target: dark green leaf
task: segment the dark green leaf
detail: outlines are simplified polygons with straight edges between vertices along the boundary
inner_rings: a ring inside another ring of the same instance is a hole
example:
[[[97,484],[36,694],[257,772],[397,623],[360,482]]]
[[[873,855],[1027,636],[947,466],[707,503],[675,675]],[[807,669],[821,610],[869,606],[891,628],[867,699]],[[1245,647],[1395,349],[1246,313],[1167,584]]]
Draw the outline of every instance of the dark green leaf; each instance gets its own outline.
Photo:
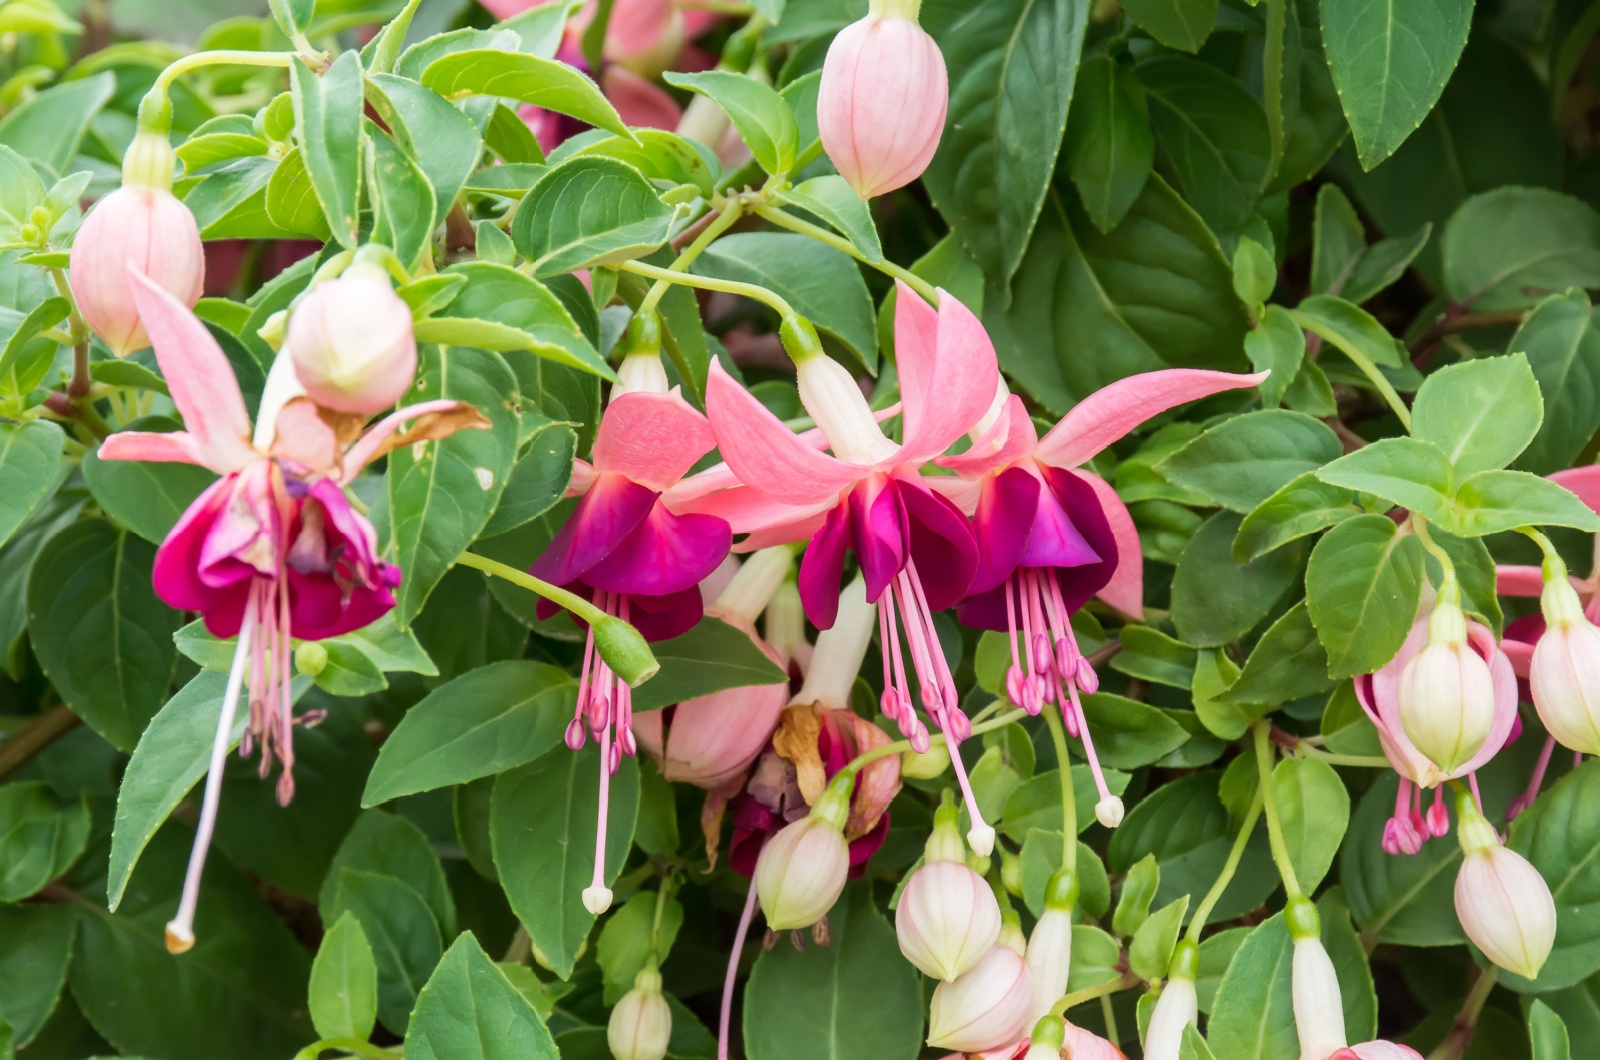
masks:
[[[1352,351],[1378,365],[1390,367],[1400,367],[1401,356],[1394,338],[1374,317],[1348,300],[1330,295],[1314,295],[1305,299],[1293,313],[1296,322],[1305,329],[1314,332],[1348,354]]]
[[[1540,188],[1504,187],[1469,199],[1451,216],[1441,240],[1445,289],[1453,300],[1482,310],[1530,307],[1544,297],[1569,287],[1600,286],[1600,212],[1577,198]]]
[[[477,261],[454,265],[446,275],[465,277],[468,283],[442,311],[443,316],[417,321],[414,329],[419,341],[437,341],[454,345],[470,345],[510,353],[525,350],[561,365],[609,379],[616,378],[559,296],[543,283],[506,265]],[[543,385],[523,388],[523,398],[534,403],[549,418],[590,424],[599,418],[587,408],[550,407],[552,397]],[[537,368],[530,369],[512,359],[512,368],[521,379],[528,370],[538,377]],[[573,384],[560,385],[536,377],[535,382],[547,383],[565,397]]]
[[[682,636],[652,645],[652,650],[661,666],[660,673],[633,692],[634,711],[651,710],[730,688],[774,684],[787,679],[786,674],[741,630],[719,619],[706,618]]]
[[[10,1026],[18,1046],[25,1046],[39,1033],[56,1007],[65,982],[75,934],[77,915],[72,907],[61,904],[30,904],[13,907],[0,907],[0,1022]]]
[[[571,478],[577,442],[576,432],[570,427],[552,423],[538,429],[513,468],[498,506],[481,535],[487,537],[513,529],[546,512],[563,497]]]
[[[1531,981],[1503,971],[1500,982],[1519,992],[1542,992],[1570,987],[1600,970],[1600,948],[1595,947],[1600,921],[1600,862],[1595,855],[1600,846],[1600,816],[1593,812],[1600,789],[1600,767],[1591,759],[1549,788],[1512,826],[1509,846],[1527,858],[1545,879],[1559,912],[1553,948],[1537,979]]]
[[[436,219],[435,193],[423,170],[386,135],[374,128],[369,135],[368,172],[369,193],[374,205],[375,218],[372,239],[377,242],[389,246],[404,265],[411,268],[431,245]]]
[[[1142,190],[1153,165],[1154,141],[1145,92],[1135,72],[1107,55],[1089,57],[1080,65],[1076,90],[1077,102],[1068,125],[1064,149],[1069,173],[1089,217],[1101,232],[1110,232],[1121,220]]]
[[[353,52],[345,52],[320,76],[302,59],[296,59],[291,68],[291,85],[297,135],[310,181],[335,239],[343,246],[353,249],[358,239],[361,186],[363,80],[359,56]]]
[[[454,934],[456,909],[441,864],[428,838],[417,825],[400,815],[378,810],[367,810],[358,816],[335,855],[319,895],[319,906],[326,924],[337,920],[339,876],[341,868],[391,878],[405,884],[421,898],[444,935]]]
[[[377,970],[377,1012],[384,1025],[395,1033],[403,1033],[418,1001],[419,992],[441,958],[440,928],[424,899],[410,886],[397,878],[335,865],[324,886],[326,898],[322,911],[325,922],[336,922],[349,914],[358,922],[371,947]]]
[[[1384,827],[1394,810],[1398,778],[1386,774],[1361,798],[1341,852],[1339,874],[1352,914],[1368,939],[1405,946],[1444,946],[1462,943],[1464,935],[1455,914],[1452,893],[1461,858],[1460,845],[1450,842],[1429,841],[1416,856],[1392,856],[1381,847]]]
[[[1545,414],[1537,433],[1518,461],[1519,468],[1543,475],[1571,466],[1600,425],[1600,331],[1596,330],[1589,298],[1580,290],[1545,298],[1523,321],[1507,347],[1510,351],[1525,353],[1542,394]]]
[[[1167,47],[1193,53],[1198,51],[1212,31],[1216,21],[1218,4],[1215,0],[1130,0],[1125,9],[1138,25]]]
[[[132,531],[153,544],[161,543],[187,508],[217,477],[209,471],[192,465],[128,461],[105,461],[94,451],[85,454],[82,464],[84,480],[101,509]],[[175,426],[170,420],[144,429],[171,429]]]
[[[1189,541],[1179,559],[1172,583],[1172,617],[1180,639],[1197,647],[1219,647],[1242,638],[1256,627],[1298,579],[1303,553],[1299,548],[1280,549],[1243,564],[1234,559],[1232,545],[1243,519],[1234,512],[1219,512],[1202,524]]]
[[[1130,770],[1155,762],[1188,741],[1189,735],[1183,727],[1157,708],[1112,693],[1101,692],[1082,697],[1083,712],[1100,761],[1103,765],[1117,769]]]
[[[1248,659],[1237,681],[1216,698],[1225,703],[1275,705],[1327,690],[1333,682],[1327,675],[1327,655],[1316,635],[1305,605],[1302,601],[1284,614],[1262,636]]]
[[[472,933],[461,935],[441,959],[422,992],[405,1039],[406,1055],[417,1060],[556,1060],[561,1056],[539,1015],[498,966],[486,955]]]
[[[8,540],[33,514],[58,482],[64,438],[60,427],[46,421],[36,420],[25,424],[0,424],[0,545]]]
[[[0,786],[0,903],[18,902],[32,896],[68,870],[83,852],[89,838],[90,821],[88,803],[83,801],[62,804],[42,781],[23,781]]]
[[[1341,456],[1343,449],[1336,434],[1325,424],[1309,415],[1283,410],[1265,410],[1225,419],[1158,464],[1156,470],[1173,483],[1199,491],[1239,513],[1250,512],[1298,476],[1316,470]]]
[[[613,264],[645,255],[667,240],[673,213],[642,174],[624,163],[601,157],[577,157],[548,170],[521,201],[511,230],[518,249],[532,262],[536,276],[545,277],[599,265]]]
[[[404,148],[425,176],[435,196],[434,218],[443,220],[482,154],[481,138],[472,121],[456,107],[409,79],[381,73],[368,77],[369,99],[381,115],[397,143]]]

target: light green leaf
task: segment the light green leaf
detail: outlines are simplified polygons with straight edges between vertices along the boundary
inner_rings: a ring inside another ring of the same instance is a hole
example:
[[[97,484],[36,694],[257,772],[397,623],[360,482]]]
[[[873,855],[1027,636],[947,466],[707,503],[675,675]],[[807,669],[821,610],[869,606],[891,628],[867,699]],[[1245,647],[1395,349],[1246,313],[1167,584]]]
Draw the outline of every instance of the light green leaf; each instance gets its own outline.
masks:
[[[1461,537],[1479,537],[1528,524],[1571,527],[1591,532],[1600,531],[1600,517],[1567,489],[1547,479],[1520,471],[1484,471],[1467,478],[1458,488],[1452,510],[1452,519],[1444,525]]]
[[[1348,300],[1330,295],[1314,295],[1303,300],[1298,308],[1292,311],[1295,321],[1345,352],[1353,351],[1378,365],[1395,368],[1401,366],[1401,356],[1395,338],[1370,314]]]
[[[1226,507],[1242,513],[1250,512],[1294,479],[1339,458],[1344,451],[1336,434],[1325,424],[1310,415],[1284,410],[1263,410],[1225,419],[1156,465],[1156,471],[1175,484],[1204,493]]]
[[[47,498],[59,479],[64,437],[59,426],[42,420],[35,420],[24,424],[0,424],[0,545],[10,539]]]
[[[1542,1000],[1535,999],[1528,1012],[1528,1025],[1533,1060],[1571,1060],[1572,1055],[1568,1028],[1559,1015]]]
[[[1298,882],[1306,894],[1314,893],[1331,867],[1349,823],[1350,799],[1343,782],[1330,765],[1315,759],[1285,758],[1273,770],[1273,791],[1282,823],[1285,845]]]
[[[358,240],[362,176],[363,139],[362,134],[363,78],[358,54],[345,52],[320,76],[302,59],[297,58],[291,67],[291,84],[296,131],[311,184],[336,241],[348,248],[354,248]]]
[[[370,1037],[376,1019],[378,971],[371,948],[356,917],[346,910],[323,937],[312,967],[308,991],[310,1015],[318,1034],[325,1038],[343,1038],[365,1041]]]
[[[457,263],[444,275],[464,277],[468,282],[441,311],[442,315],[415,322],[414,329],[418,340],[470,346],[508,353],[524,350],[558,364],[607,379],[616,378],[561,299],[547,285],[510,267],[485,261]],[[524,388],[524,398],[543,404],[550,395]],[[549,414],[549,418],[583,421],[582,417]],[[512,364],[519,377],[524,373],[521,364]]]
[[[1411,436],[1437,444],[1451,460],[1458,476],[1466,477],[1480,471],[1503,469],[1520,455],[1537,433],[1544,414],[1540,388],[1525,354],[1515,353],[1507,356],[1482,358],[1451,365],[1429,375],[1416,395],[1412,411]]]
[[[883,256],[880,241],[868,204],[860,198],[841,176],[829,175],[813,178],[782,193],[784,201],[813,213],[849,239],[869,262],[882,262]]]
[[[674,210],[662,202],[653,186],[636,170],[620,161],[595,156],[575,158],[549,169],[524,197],[511,228],[517,248],[529,259],[540,278],[594,266],[612,264],[644,256],[667,240]]]
[[[404,1033],[424,983],[438,964],[442,950],[439,925],[421,895],[407,883],[395,877],[334,864],[324,885],[324,899],[320,906],[324,922],[336,922],[349,915],[358,922],[371,947],[377,972],[376,1010],[385,1027],[396,1033]]]
[[[1314,472],[1306,472],[1296,477],[1250,511],[1241,523],[1233,545],[1234,558],[1243,561],[1250,560],[1290,542],[1334,525],[1359,513],[1353,502],[1353,493],[1348,489],[1323,483]]]
[[[776,90],[750,76],[725,70],[710,70],[697,73],[669,73],[664,77],[667,83],[711,98],[725,111],[758,164],[771,175],[787,174],[795,166],[799,145],[799,132],[794,113]]]
[[[489,48],[476,48],[439,56],[428,64],[420,79],[423,86],[452,101],[475,94],[513,99],[564,114],[620,135],[629,136],[629,130],[594,81],[574,67],[551,58]]]
[[[117,87],[116,75],[109,69],[88,76],[61,80],[20,103],[0,121],[0,145],[11,148],[23,157],[41,162],[57,173],[66,173],[82,143],[91,123],[113,96]]]
[[[398,145],[403,148],[425,177],[435,197],[433,218],[439,222],[446,216],[482,155],[482,142],[477,127],[461,110],[409,79],[386,74],[375,74],[368,78],[368,97]]]
[[[1455,493],[1455,475],[1448,456],[1437,445],[1411,438],[1398,437],[1384,439],[1361,448],[1323,467],[1315,474],[1324,482],[1377,496],[1422,514],[1425,518],[1449,527],[1453,522],[1450,509],[1451,500]]]
[[[596,946],[596,956],[604,977],[604,1002],[613,1006],[634,984],[635,978],[653,956],[657,962],[665,961],[682,925],[684,914],[682,905],[674,899],[666,899],[657,921],[658,894],[650,889],[637,894],[608,918],[599,935]]]
[[[1255,329],[1247,334],[1244,341],[1246,353],[1256,371],[1266,370],[1273,373],[1260,384],[1263,403],[1269,409],[1276,408],[1305,363],[1306,343],[1304,334],[1288,310],[1279,305],[1267,305]]]
[[[10,242],[19,239],[19,229],[30,222],[30,216],[34,208],[44,203],[46,195],[43,183],[34,169],[25,159],[10,147],[0,144],[0,241]]]
[[[431,246],[435,222],[435,192],[423,170],[383,132],[373,129],[368,140],[368,184],[375,214],[372,239],[393,249],[401,262],[408,267],[412,267]]]
[[[557,1060],[561,1056],[540,1016],[499,967],[486,954],[471,933],[463,933],[443,956],[421,993],[405,1039],[405,1055],[412,1060]]]
[[[1184,895],[1151,914],[1139,927],[1134,934],[1129,947],[1130,968],[1143,978],[1151,979],[1164,977],[1190,902],[1190,895]]]
[[[1401,535],[1395,523],[1384,515],[1366,514],[1347,519],[1328,532],[1315,546],[1305,577],[1308,611],[1328,654],[1330,675],[1336,679],[1375,672],[1394,658],[1410,632],[1416,617],[1424,575],[1424,554],[1421,544],[1413,535]]]

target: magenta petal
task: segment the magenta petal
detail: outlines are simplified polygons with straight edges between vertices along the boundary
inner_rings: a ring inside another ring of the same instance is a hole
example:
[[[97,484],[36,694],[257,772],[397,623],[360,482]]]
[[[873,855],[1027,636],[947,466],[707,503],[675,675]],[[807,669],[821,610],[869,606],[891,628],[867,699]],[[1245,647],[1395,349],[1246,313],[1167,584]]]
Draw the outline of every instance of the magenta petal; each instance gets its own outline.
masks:
[[[798,588],[807,617],[820,629],[830,629],[836,620],[846,551],[850,539],[848,504],[840,504],[829,510],[823,524],[803,553],[797,578]]]
[[[918,478],[901,478],[896,481],[897,491],[906,514],[911,555],[930,610],[939,611],[954,605],[968,590],[978,563],[978,548],[971,523],[949,499],[927,488]]]
[[[649,513],[656,504],[659,494],[620,475],[598,475],[590,490],[579,501],[569,519],[530,570],[534,576],[557,585],[566,585],[577,580],[614,550]]]
[[[660,596],[634,596],[629,598],[628,619],[648,641],[653,643],[682,635],[698,623],[703,614],[703,600],[696,586],[678,592]]]
[[[1024,468],[1011,467],[997,475],[985,476],[972,522],[978,551],[978,563],[968,591],[974,594],[982,593],[1002,585],[1018,566],[1040,505],[1039,498],[1043,488],[1040,480]]]
[[[712,573],[728,554],[732,535],[727,522],[714,516],[697,514],[674,515],[658,502],[608,554],[583,574],[583,580],[599,590],[645,596],[662,596],[697,587],[700,581]]]
[[[956,609],[956,617],[961,624],[969,628],[1005,632],[1010,628],[1010,617],[1007,606],[1005,587],[1001,586],[971,595],[960,601]]]
[[[1043,472],[1051,493],[1070,519],[1072,526],[1098,558],[1096,561],[1076,566],[1057,568],[1056,575],[1067,611],[1075,611],[1108,584],[1116,569],[1119,554],[1115,536],[1093,486],[1072,471],[1044,466]]]
[[[876,602],[893,579],[905,567],[908,541],[904,506],[900,503],[899,491],[882,475],[860,482],[852,491],[849,498],[851,542],[865,581],[866,600]]]
[[[1037,517],[1032,527],[1019,564],[1025,567],[1052,568],[1080,567],[1098,562],[1101,558],[1053,494],[1047,494],[1037,508]],[[1073,509],[1080,514],[1092,510],[1105,521],[1109,531],[1110,521],[1104,518],[1104,510],[1091,488],[1088,502]]]

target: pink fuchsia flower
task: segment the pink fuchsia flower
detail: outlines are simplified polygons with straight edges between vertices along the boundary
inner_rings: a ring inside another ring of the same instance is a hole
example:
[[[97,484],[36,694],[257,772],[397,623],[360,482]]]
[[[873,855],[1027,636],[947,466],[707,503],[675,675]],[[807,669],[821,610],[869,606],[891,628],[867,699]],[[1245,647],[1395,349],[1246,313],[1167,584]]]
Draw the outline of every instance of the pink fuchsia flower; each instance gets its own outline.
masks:
[[[336,278],[316,285],[295,305],[288,328],[287,349],[293,360],[296,374],[309,397],[320,407],[338,412],[370,416],[396,403],[411,385],[418,360],[411,308],[397,295],[383,267],[368,263],[357,263]]]
[[[291,638],[313,640],[347,633],[371,623],[392,608],[401,572],[379,559],[372,525],[351,507],[341,488],[372,460],[395,447],[487,424],[475,409],[455,401],[427,402],[398,410],[346,448],[339,429],[299,393],[288,357],[275,362],[254,431],[227,358],[211,335],[182,302],[135,270],[129,277],[135,307],[154,344],[156,356],[187,429],[172,433],[120,432],[104,441],[101,458],[198,464],[222,476],[189,507],[158,551],[153,574],[158,595],[176,609],[200,612],[207,628],[215,637],[238,637],[207,783],[201,819],[178,916],[168,927],[168,948],[181,953],[193,944],[192,924],[205,852],[214,826],[222,765],[246,668],[249,672],[250,722],[243,746],[246,754],[259,743],[263,778],[276,758],[282,767],[276,791],[282,804],[294,794],[290,684]],[[416,420],[405,436],[395,434],[400,425]]]
[[[1384,828],[1383,847],[1389,854],[1416,854],[1429,836],[1442,836],[1450,824],[1442,790],[1433,807],[1423,816],[1421,789],[1439,787],[1446,780],[1471,775],[1493,758],[1512,736],[1516,718],[1517,688],[1512,664],[1499,649],[1492,632],[1477,622],[1466,621],[1466,636],[1469,647],[1486,664],[1493,695],[1493,717],[1486,736],[1474,756],[1447,771],[1425,756],[1413,743],[1401,721],[1400,704],[1402,677],[1408,664],[1422,652],[1428,639],[1429,616],[1419,617],[1397,656],[1376,673],[1356,677],[1354,686],[1358,701],[1376,728],[1384,754],[1400,778],[1394,815]]]
[[[1407,1046],[1379,1040],[1341,1049],[1329,1056],[1328,1060],[1423,1060],[1422,1055]]]
[[[722,563],[732,542],[728,523],[712,515],[674,512],[662,496],[714,445],[706,419],[675,391],[667,393],[632,392],[611,401],[602,416],[590,461],[577,460],[567,495],[581,498],[571,516],[530,570],[533,575],[590,599],[602,611],[632,624],[650,642],[683,634],[700,620],[704,608],[698,585]],[[585,893],[585,905],[597,915],[610,906],[610,891],[602,884],[609,783],[623,756],[637,753],[632,726],[631,688],[612,671],[596,648],[594,629],[588,629],[575,714],[566,731],[566,745],[577,751],[590,733],[600,742],[602,760],[594,883]],[[540,617],[552,617],[560,608],[541,600]]]
[[[870,14],[840,31],[830,45],[824,62],[817,103],[817,121],[824,148],[840,174],[864,200],[906,185],[923,174],[938,146],[947,115],[949,92],[945,62],[936,42],[916,21],[921,0],[872,0]]]
[[[932,613],[951,606],[965,593],[980,558],[970,524],[959,508],[924,483],[919,469],[979,422],[1000,381],[993,347],[977,318],[951,295],[942,292],[937,312],[901,283],[897,303],[895,328],[902,397],[903,445],[887,440],[853,376],[822,352],[813,332],[796,362],[800,397],[832,450],[829,456],[792,431],[716,364],[711,365],[706,404],[720,450],[732,473],[751,490],[712,494],[700,500],[709,510],[724,509],[737,530],[764,544],[808,540],[798,582],[808,616],[822,630],[835,623],[846,556],[853,553],[865,579],[866,598],[877,605],[884,664],[883,708],[920,753],[929,747],[929,735],[912,706],[910,674],[914,671],[924,707],[955,746],[971,732],[932,621]],[[958,755],[952,755],[973,826],[968,840],[981,855],[992,849],[993,829],[983,822]]]
[[[73,241],[69,271],[71,289],[82,317],[118,357],[149,346],[150,340],[141,320],[129,277],[132,268],[189,308],[195,305],[204,290],[205,256],[196,220],[190,210],[171,192],[175,155],[164,135],[141,131],[125,155],[122,187],[101,199],[84,220]]]
[[[1497,966],[1528,979],[1536,978],[1551,952],[1557,927],[1557,912],[1548,884],[1531,862],[1503,845],[1498,834],[1467,795],[1458,798],[1458,836],[1464,855],[1454,889],[1455,907],[1461,924],[1469,939]]]
[[[1068,731],[1081,738],[1099,790],[1098,819],[1110,828],[1121,822],[1121,802],[1106,786],[1083,718],[1079,691],[1095,692],[1099,679],[1079,650],[1071,626],[1070,615],[1096,594],[1126,614],[1142,615],[1142,554],[1131,516],[1108,482],[1081,466],[1159,412],[1208,396],[1258,384],[1264,377],[1182,368],[1135,375],[1112,384],[1081,401],[1041,440],[1020,398],[997,389],[994,408],[967,452],[935,461],[960,476],[932,483],[972,515],[980,562],[957,613],[964,625],[1009,633],[1013,660],[1005,681],[1011,700],[1036,715],[1046,702],[1058,702]]]

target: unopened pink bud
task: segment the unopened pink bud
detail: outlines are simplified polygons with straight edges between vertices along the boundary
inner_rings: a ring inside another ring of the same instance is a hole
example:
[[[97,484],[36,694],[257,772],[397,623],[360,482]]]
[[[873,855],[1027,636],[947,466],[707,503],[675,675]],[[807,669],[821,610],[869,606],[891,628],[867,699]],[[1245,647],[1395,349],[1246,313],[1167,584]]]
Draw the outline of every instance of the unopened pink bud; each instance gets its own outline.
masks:
[[[671,1009],[661,992],[661,977],[654,967],[648,967],[639,973],[633,988],[624,995],[613,1009],[607,1025],[607,1042],[615,1060],[663,1060],[667,1053],[672,1027]]]
[[[663,742],[663,718],[661,710],[634,715],[633,730],[640,744],[658,764],[666,780],[683,782],[711,791],[743,773],[763,750],[777,725],[789,696],[788,685],[780,684],[734,688],[684,702],[675,707]]]
[[[928,1044],[965,1053],[978,1052],[1003,1046],[1021,1039],[1031,1023],[1032,1003],[1032,986],[1029,972],[1022,956],[1008,946],[996,945],[971,969],[954,980],[940,983],[933,993],[930,1009]]]
[[[141,132],[128,154],[148,161],[130,165],[124,186],[103,198],[90,212],[75,236],[70,257],[70,285],[82,317],[118,357],[150,346],[135,306],[129,282],[130,269],[136,270],[191,308],[198,302],[203,290],[205,263],[199,228],[191,211],[171,193],[171,162],[161,165],[162,152],[172,154],[164,138]]]
[[[915,20],[921,0],[874,0],[870,14],[839,32],[828,49],[819,89],[817,116],[823,146],[839,172],[862,198],[871,198],[910,183],[923,173],[938,147],[948,108],[948,81],[944,59],[935,41]]]
[[[1422,1055],[1407,1046],[1379,1040],[1344,1048],[1331,1055],[1327,1060],[1423,1060]]]
[[[1046,908],[1036,923],[1029,938],[1025,957],[1032,981],[1034,1002],[1032,1016],[1042,1019],[1067,992],[1072,948],[1072,915],[1070,906],[1064,908],[1051,906]]]
[[[827,914],[843,891],[849,867],[849,849],[842,830],[848,815],[848,801],[841,807],[829,803],[834,793],[831,788],[808,816],[790,824],[771,837],[759,853],[753,881],[769,927],[776,931],[810,927]]]
[[[1550,624],[1533,649],[1529,678],[1535,707],[1548,732],[1562,745],[1585,754],[1600,754],[1600,629],[1583,616],[1580,610],[1574,619]],[[1569,594],[1571,586],[1562,585]]]
[[[1126,1060],[1125,1056],[1116,1046],[1106,1039],[1067,1022],[1065,1028],[1063,1044],[1057,1055],[1063,1060]]]
[[[1148,1024],[1144,1046],[1145,1060],[1180,1060],[1184,1027],[1195,1025],[1198,1013],[1197,994],[1194,981],[1177,975],[1168,980],[1156,1002]]]
[[[395,292],[386,275],[378,267],[358,264],[339,277],[316,285],[293,310],[289,326],[287,343],[297,374],[309,397],[324,409],[368,416],[394,405],[412,383],[417,363],[417,350],[413,334],[411,309]]]
[[[899,899],[894,919],[900,948],[908,961],[929,977],[951,981],[974,967],[997,942],[1001,927],[1001,912],[991,887],[962,861],[942,860],[927,863],[913,873]]]
[[[1468,642],[1465,617],[1458,605],[1442,598],[1429,620],[1428,642],[1401,672],[1398,708],[1405,733],[1417,750],[1433,763],[1441,776],[1417,778],[1428,788],[1473,758],[1484,745],[1494,721],[1495,705],[1494,683],[1488,665]]]
[[[1465,856],[1456,881],[1454,896],[1459,921],[1471,941],[1497,966],[1528,979],[1535,978],[1552,952],[1558,917],[1550,889],[1538,870],[1521,855],[1502,846],[1492,827],[1480,815],[1462,822],[1460,834]]]

